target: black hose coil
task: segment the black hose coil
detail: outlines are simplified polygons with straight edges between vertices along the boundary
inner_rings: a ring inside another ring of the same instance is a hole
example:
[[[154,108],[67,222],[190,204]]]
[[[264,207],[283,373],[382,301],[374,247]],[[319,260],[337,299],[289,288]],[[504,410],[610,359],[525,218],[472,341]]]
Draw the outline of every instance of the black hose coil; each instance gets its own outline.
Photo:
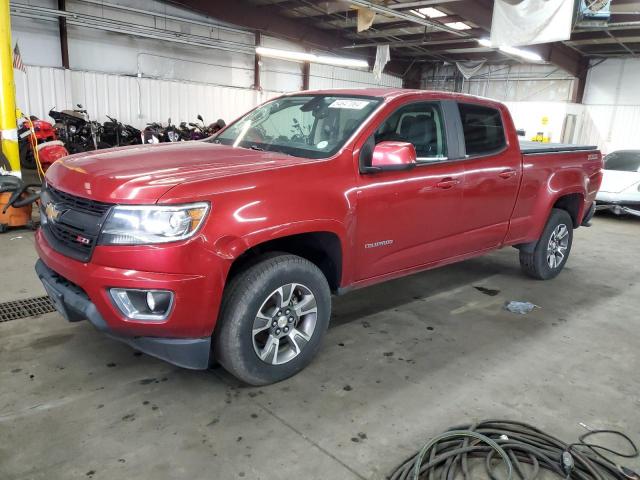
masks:
[[[505,479],[510,480],[514,475],[523,480],[535,480],[543,469],[563,479],[590,480],[618,479],[623,480],[640,480],[637,473],[612,461],[600,452],[607,452],[623,458],[634,458],[639,456],[638,449],[632,440],[622,432],[611,430],[590,430],[573,443],[566,443],[526,423],[507,420],[486,420],[475,424],[453,427],[430,441],[418,452],[406,460],[389,476],[389,480],[453,480],[460,473],[465,480],[473,478],[470,472],[471,461],[475,459],[483,460],[486,476],[492,480]],[[598,444],[585,442],[587,438],[603,433],[612,434],[624,439],[631,447],[631,452],[620,452]],[[506,466],[506,474],[497,475],[496,470],[502,463]],[[495,453],[503,459],[500,463]]]

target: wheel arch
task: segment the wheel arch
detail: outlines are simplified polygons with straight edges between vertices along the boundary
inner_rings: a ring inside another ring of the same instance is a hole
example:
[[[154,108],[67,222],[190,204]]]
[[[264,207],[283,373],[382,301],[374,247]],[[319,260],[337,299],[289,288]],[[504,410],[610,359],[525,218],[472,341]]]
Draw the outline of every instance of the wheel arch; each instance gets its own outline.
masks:
[[[328,230],[312,230],[314,231],[291,232],[250,244],[244,243],[245,249],[233,259],[226,281],[227,284],[239,273],[260,260],[266,255],[276,253],[286,253],[296,255],[308,260],[317,266],[325,276],[331,290],[335,292],[341,285],[343,274],[343,248],[341,238],[336,232]]]
[[[584,194],[581,192],[564,193],[557,198],[549,210],[549,216],[552,210],[555,208],[567,211],[571,217],[574,230],[580,226],[584,208]]]

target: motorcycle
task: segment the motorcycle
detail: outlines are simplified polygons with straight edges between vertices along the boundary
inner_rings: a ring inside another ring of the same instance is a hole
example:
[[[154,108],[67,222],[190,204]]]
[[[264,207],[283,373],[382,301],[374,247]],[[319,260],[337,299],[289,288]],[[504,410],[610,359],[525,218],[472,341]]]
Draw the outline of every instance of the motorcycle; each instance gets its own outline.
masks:
[[[29,169],[33,169],[37,168],[36,156],[38,160],[44,173],[52,163],[70,154],[59,139],[56,132],[51,123],[41,120],[34,116],[28,118],[25,118],[19,130],[19,143],[20,161],[23,168]]]
[[[18,130],[19,148],[20,161],[22,168],[29,169],[36,169],[36,161],[34,153],[34,148],[38,145],[47,142],[54,141],[58,139],[56,132],[51,123],[40,119],[34,115],[29,117],[24,117],[23,121]]]
[[[201,123],[190,122],[188,126],[192,126],[190,139],[195,140],[203,139],[209,137],[220,130],[226,126],[224,120],[220,119],[215,122],[205,126],[204,120],[202,116],[198,114],[197,118]]]
[[[162,126],[159,122],[154,122],[150,123],[147,123],[147,126],[141,134],[141,139],[143,144],[155,144],[160,143],[164,135],[164,130]]]
[[[171,118],[169,118],[167,126],[164,130],[163,139],[164,142],[176,142],[184,140],[182,133],[179,127],[177,127],[171,123]]]
[[[208,126],[206,132],[207,132],[207,136],[210,136],[216,133],[226,127],[226,122],[222,119],[218,119],[217,121],[213,123]]]
[[[112,147],[132,145],[141,143],[141,131],[130,125],[124,124],[116,119],[107,115],[109,121],[104,123],[102,126],[101,141]]]
[[[148,123],[141,135],[142,143],[146,144],[150,144],[168,142],[175,142],[189,140],[197,140],[207,138],[216,133],[226,126],[226,123],[221,119],[205,127],[203,116],[199,115],[197,117],[200,123],[190,122],[181,122],[178,126],[171,124],[171,118],[169,118],[166,128],[160,122],[154,122]]]
[[[63,141],[70,153],[75,153],[106,148],[111,147],[100,139],[104,129],[102,125],[95,121],[91,121],[87,112],[81,104],[77,104],[77,108],[72,110],[61,110],[63,111],[50,110],[49,114],[56,122],[54,126],[61,140]]]

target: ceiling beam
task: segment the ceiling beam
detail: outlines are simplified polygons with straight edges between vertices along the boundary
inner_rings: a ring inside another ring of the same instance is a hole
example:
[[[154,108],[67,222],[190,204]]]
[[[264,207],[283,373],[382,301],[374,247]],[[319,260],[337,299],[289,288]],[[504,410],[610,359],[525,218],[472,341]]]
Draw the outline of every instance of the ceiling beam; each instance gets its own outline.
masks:
[[[393,22],[377,23],[372,26],[378,32],[384,32],[390,30],[413,28],[423,28],[421,26],[409,21],[395,21]],[[465,21],[465,19],[456,15],[451,16],[441,17],[433,20],[443,24],[454,22]],[[340,26],[334,24],[335,28],[340,28],[351,33],[357,33],[357,26]],[[355,24],[355,17],[354,22]]]
[[[330,50],[340,48],[349,43],[340,36],[315,27],[310,23],[298,18],[291,18],[267,12],[262,8],[258,8],[246,0],[227,1],[223,0],[171,0],[172,3],[183,7],[238,26],[298,42],[308,45]]]
[[[385,6],[374,3],[368,0],[350,0],[353,5],[367,8],[377,13],[409,21],[419,25],[435,28],[439,30],[448,32],[461,37],[469,36],[463,31],[459,31],[441,24],[438,22],[427,18],[423,18],[413,14],[391,9]]]
[[[441,4],[450,3],[456,2],[461,0],[423,0],[419,1],[396,3],[387,6],[392,9],[400,10],[411,9],[423,8],[432,6],[436,6]]]
[[[389,41],[380,40],[375,42],[374,46],[380,44],[380,45],[389,44],[396,47],[395,42],[418,42],[421,44],[428,44],[432,42],[435,44],[444,40],[467,41],[471,39],[486,36],[486,32],[482,29],[472,29],[464,31],[469,35],[464,38],[457,37],[447,33],[434,31],[409,34],[396,34],[392,35],[386,34],[394,39]],[[357,42],[358,39],[363,40],[371,38],[376,38],[380,36],[377,32],[372,32],[366,31],[356,35],[352,34],[348,37],[355,42],[343,48],[361,48],[367,46],[372,46],[372,42]]]

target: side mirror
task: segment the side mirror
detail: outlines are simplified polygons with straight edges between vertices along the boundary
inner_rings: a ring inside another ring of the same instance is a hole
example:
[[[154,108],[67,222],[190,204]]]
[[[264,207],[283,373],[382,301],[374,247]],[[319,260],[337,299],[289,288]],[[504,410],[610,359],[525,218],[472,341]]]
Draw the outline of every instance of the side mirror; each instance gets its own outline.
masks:
[[[197,119],[203,122],[204,122],[204,120],[202,116],[203,115],[198,114],[197,117]]]
[[[399,171],[413,169],[417,163],[417,155],[414,147],[411,143],[394,141],[385,141],[376,145],[372,154],[371,166],[365,167],[364,170],[365,173],[373,173],[385,171]]]

